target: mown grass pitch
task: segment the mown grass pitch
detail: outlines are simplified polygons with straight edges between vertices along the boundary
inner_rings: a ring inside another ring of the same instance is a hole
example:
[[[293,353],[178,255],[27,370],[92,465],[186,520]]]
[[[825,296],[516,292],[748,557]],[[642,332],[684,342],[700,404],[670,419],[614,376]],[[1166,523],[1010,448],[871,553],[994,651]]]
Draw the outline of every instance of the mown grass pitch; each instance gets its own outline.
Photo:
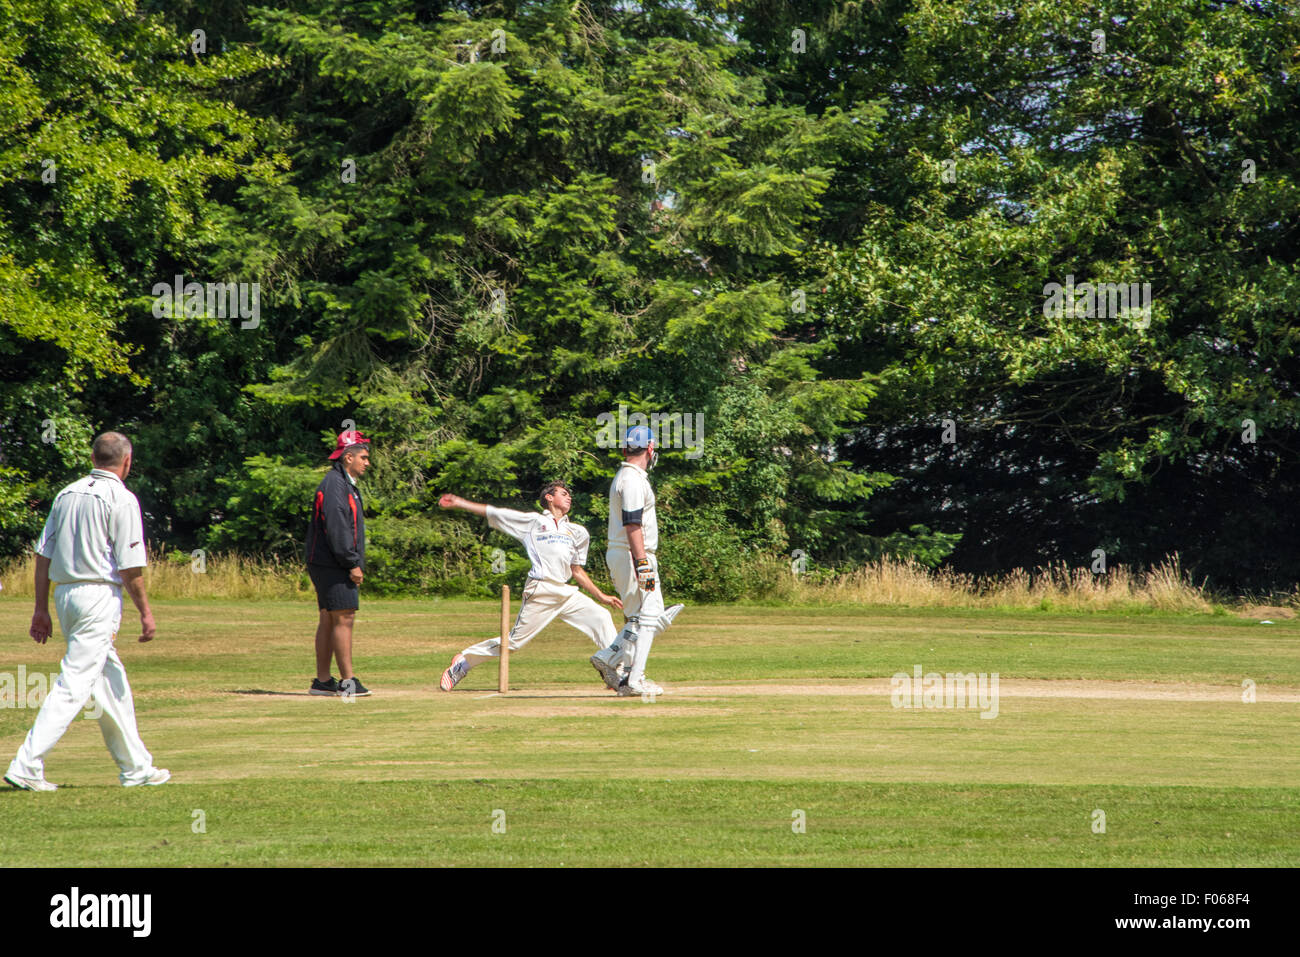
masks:
[[[454,651],[492,633],[498,610],[491,602],[367,601],[358,620],[357,671],[376,695],[356,701],[309,697],[315,610],[309,603],[156,602],[160,638],[141,647],[129,629],[120,638],[145,742],[175,777],[163,788],[122,789],[94,722],[78,719],[47,763],[55,794],[0,791],[0,859],[10,865],[1022,865],[1300,865],[1300,623],[1269,625],[1222,616],[1130,616],[861,608],[691,607],[655,645],[650,674],[670,692],[654,701],[608,697],[586,660],[592,648],[577,632],[555,624],[511,660],[512,694],[495,696],[495,667],[480,667],[449,695],[436,682]],[[981,720],[978,710],[893,708],[887,678],[920,664],[926,672],[999,672],[998,717]],[[26,638],[29,601],[0,600],[0,672],[56,672],[62,641],[39,647]],[[23,738],[35,711],[0,709],[0,749],[6,762]],[[1255,702],[1241,700],[1246,679],[1255,682]]]

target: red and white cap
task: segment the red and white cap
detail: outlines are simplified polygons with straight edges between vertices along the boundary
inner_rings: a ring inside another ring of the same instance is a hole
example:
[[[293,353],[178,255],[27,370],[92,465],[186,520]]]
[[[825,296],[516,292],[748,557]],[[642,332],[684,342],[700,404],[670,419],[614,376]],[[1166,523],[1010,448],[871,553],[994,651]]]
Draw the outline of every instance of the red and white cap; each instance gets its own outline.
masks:
[[[371,440],[358,430],[347,430],[338,434],[335,451],[329,455],[330,461],[339,458],[346,450],[359,445],[369,445]]]

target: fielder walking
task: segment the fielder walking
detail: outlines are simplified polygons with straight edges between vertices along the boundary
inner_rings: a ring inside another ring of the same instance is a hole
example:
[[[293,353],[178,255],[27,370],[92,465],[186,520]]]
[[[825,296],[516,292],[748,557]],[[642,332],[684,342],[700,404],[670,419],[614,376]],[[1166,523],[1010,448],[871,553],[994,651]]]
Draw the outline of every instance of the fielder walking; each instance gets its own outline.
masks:
[[[663,595],[658,586],[657,552],[658,538],[655,497],[646,474],[658,459],[652,431],[646,426],[634,426],[624,437],[623,460],[610,487],[607,561],[614,584],[622,599],[626,624],[613,643],[589,659],[609,687],[623,696],[635,694],[662,694],[664,689],[645,676],[646,661],[656,635],[669,627],[684,605],[678,604],[665,609]]]
[[[536,514],[475,503],[448,493],[440,497],[439,506],[445,509],[461,509],[486,518],[491,527],[523,542],[532,564],[523,593],[520,610],[508,637],[510,652],[518,651],[556,617],[587,635],[602,650],[616,637],[611,613],[595,603],[622,608],[620,598],[600,591],[585,571],[590,536],[586,529],[567,520],[572,503],[570,490],[561,482],[549,482],[537,496],[545,511]],[[442,691],[451,691],[473,667],[492,658],[499,658],[502,636],[485,640],[456,654],[439,681]],[[571,577],[593,597],[582,594],[576,586],[568,583]]]
[[[67,646],[58,679],[43,702],[34,723],[4,777],[16,789],[50,792],[58,787],[44,779],[44,760],[92,696],[101,710],[99,724],[107,746],[119,768],[119,780],[123,786],[160,785],[170,779],[170,771],[153,767],[152,757],[139,736],[128,678],[114,645],[122,615],[122,588],[126,589],[141,616],[141,643],[153,640],[157,628],[147,598],[143,575],[147,560],[140,507],[137,498],[123,485],[132,465],[132,446],[123,434],[108,431],[93,440],[91,473],[63,489],[56,497],[36,548],[35,609],[28,634],[41,645],[53,634],[48,606],[51,581],[55,584],[54,605]]]
[[[317,593],[319,613],[315,642],[317,675],[310,687],[311,695],[355,697],[371,695],[353,671],[352,646],[355,617],[359,606],[359,587],[363,580],[365,549],[365,524],[362,499],[357,483],[370,465],[369,439],[356,429],[339,433],[334,451],[329,457],[333,464],[316,489],[304,550],[309,576]],[[331,660],[336,659],[341,676],[337,681],[331,673]]]

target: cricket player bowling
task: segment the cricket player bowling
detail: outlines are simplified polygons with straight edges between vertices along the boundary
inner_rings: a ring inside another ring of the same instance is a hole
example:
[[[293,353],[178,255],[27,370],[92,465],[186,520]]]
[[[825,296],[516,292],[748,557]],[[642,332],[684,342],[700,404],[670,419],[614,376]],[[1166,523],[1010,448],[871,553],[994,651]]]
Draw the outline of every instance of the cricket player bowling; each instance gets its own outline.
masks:
[[[610,487],[608,531],[606,559],[614,585],[621,596],[626,623],[611,645],[589,659],[607,685],[621,695],[661,695],[664,689],[644,675],[651,646],[657,634],[669,627],[684,605],[676,604],[665,610],[656,557],[658,534],[654,494],[647,475],[658,459],[651,429],[642,425],[628,429],[623,445],[624,462],[620,466]]]
[[[589,637],[602,650],[614,640],[615,628],[610,612],[595,602],[622,609],[618,596],[602,593],[585,571],[590,535],[586,529],[566,518],[572,506],[571,492],[563,482],[548,482],[537,496],[545,511],[530,513],[472,502],[448,493],[439,498],[440,508],[464,510],[486,518],[491,527],[520,541],[524,545],[531,563],[519,613],[509,635],[488,639],[458,652],[440,679],[440,689],[450,692],[475,665],[500,656],[501,641],[508,640],[511,653],[521,649],[556,617]],[[576,585],[569,584],[571,577],[593,597],[582,594]]]

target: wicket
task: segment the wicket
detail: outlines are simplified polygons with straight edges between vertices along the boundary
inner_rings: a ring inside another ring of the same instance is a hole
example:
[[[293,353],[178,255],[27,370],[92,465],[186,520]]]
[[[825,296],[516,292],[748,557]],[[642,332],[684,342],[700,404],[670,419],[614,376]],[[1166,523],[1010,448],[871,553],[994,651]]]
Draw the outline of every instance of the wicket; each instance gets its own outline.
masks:
[[[503,694],[508,693],[509,675],[509,641],[511,628],[510,623],[510,590],[508,585],[502,585],[501,601],[500,630],[501,636],[498,683],[498,693]]]

